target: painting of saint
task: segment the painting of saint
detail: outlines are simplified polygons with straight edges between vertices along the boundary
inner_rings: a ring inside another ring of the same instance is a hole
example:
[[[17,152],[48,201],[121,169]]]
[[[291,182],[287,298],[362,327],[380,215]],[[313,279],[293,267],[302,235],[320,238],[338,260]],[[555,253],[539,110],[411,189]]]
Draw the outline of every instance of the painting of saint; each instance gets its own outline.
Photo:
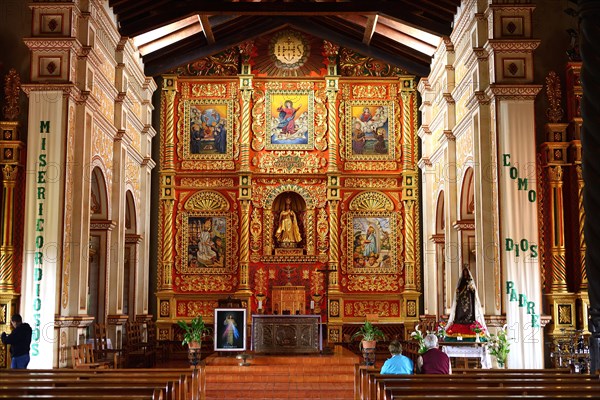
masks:
[[[186,121],[189,131],[189,145],[186,149],[185,156],[193,158],[221,159],[231,153],[231,148],[230,139],[228,136],[231,127],[228,118],[228,105],[212,102],[207,104],[201,103],[190,103],[186,115]]]
[[[188,263],[190,267],[224,267],[225,263],[226,237],[226,222],[224,217],[190,217],[188,220]]]
[[[394,112],[392,106],[383,104],[371,104],[365,105],[360,102],[356,102],[356,104],[348,106],[347,110],[348,114],[347,126],[349,143],[348,150],[351,160],[355,155],[358,160],[379,159],[383,156],[387,159],[389,156],[393,156],[393,152],[390,152],[390,145],[393,141],[390,136],[393,128],[393,121],[390,115]]]
[[[387,267],[389,263],[391,250],[389,243],[390,234],[391,230],[389,217],[358,217],[353,219],[353,258],[352,263],[355,268],[378,268],[385,265]]]
[[[268,111],[267,120],[267,149],[310,149],[312,145],[313,123],[313,95],[307,91],[274,91],[267,96],[267,107]]]

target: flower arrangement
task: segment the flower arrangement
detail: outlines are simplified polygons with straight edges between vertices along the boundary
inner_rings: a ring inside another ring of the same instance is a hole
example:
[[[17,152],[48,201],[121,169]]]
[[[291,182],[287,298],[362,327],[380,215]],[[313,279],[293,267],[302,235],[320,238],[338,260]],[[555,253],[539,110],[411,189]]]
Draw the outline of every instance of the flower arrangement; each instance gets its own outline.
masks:
[[[424,344],[424,338],[423,334],[419,328],[419,325],[416,325],[414,331],[410,333],[410,337],[414,340],[416,340],[419,346],[418,354],[426,353],[427,349]]]
[[[439,340],[440,339],[444,339],[446,336],[446,329],[447,323],[444,321],[439,321],[436,332],[435,333]]]
[[[495,335],[493,334],[489,335],[488,340],[488,346],[490,354],[496,357],[498,364],[500,368],[504,368],[508,355],[510,351],[510,339],[507,334],[507,325],[504,325]]]
[[[483,326],[479,321],[474,321],[470,326],[471,331],[476,333],[477,334],[485,334],[485,329]]]

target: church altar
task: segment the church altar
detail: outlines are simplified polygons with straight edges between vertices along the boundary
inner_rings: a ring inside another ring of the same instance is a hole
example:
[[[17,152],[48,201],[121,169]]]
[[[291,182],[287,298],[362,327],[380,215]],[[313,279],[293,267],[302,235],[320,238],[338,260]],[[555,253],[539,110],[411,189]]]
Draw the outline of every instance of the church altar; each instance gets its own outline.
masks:
[[[442,351],[452,358],[479,358],[482,369],[491,369],[491,358],[486,343],[472,342],[446,342],[444,343],[440,343],[442,347]]]
[[[255,353],[284,354],[295,354],[318,353],[322,350],[321,327],[321,319],[320,315],[252,315],[252,349]]]

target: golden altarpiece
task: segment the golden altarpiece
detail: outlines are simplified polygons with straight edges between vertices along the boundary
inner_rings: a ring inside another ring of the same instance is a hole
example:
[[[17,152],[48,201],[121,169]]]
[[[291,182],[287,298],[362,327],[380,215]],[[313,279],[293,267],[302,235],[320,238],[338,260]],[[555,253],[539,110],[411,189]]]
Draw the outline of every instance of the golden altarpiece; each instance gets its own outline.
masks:
[[[250,314],[284,313],[272,297],[286,287],[294,287],[295,299],[292,314],[320,313],[327,324],[327,337],[330,342],[341,341],[343,323],[364,321],[367,315],[376,315],[382,322],[414,324],[418,320],[421,277],[417,158],[417,99],[414,76],[335,44],[291,30],[282,30],[204,58],[163,76],[160,115],[160,186],[157,312],[158,339],[173,339],[173,322],[201,315],[210,322],[219,299],[230,297],[240,299]]]

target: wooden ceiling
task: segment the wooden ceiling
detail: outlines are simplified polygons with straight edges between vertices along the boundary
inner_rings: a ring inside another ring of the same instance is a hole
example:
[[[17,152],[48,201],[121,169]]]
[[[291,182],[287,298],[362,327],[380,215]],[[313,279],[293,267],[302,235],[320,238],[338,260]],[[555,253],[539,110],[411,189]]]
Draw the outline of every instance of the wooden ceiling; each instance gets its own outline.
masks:
[[[417,76],[427,76],[432,56],[441,36],[450,35],[455,12],[461,0],[387,0],[355,1],[351,0],[283,1],[256,0],[251,1],[183,0],[110,0],[109,3],[116,15],[121,35],[134,38],[143,57],[146,74],[150,76],[160,75],[180,66],[217,53],[238,44],[287,27],[321,38],[392,65],[400,67]]]

